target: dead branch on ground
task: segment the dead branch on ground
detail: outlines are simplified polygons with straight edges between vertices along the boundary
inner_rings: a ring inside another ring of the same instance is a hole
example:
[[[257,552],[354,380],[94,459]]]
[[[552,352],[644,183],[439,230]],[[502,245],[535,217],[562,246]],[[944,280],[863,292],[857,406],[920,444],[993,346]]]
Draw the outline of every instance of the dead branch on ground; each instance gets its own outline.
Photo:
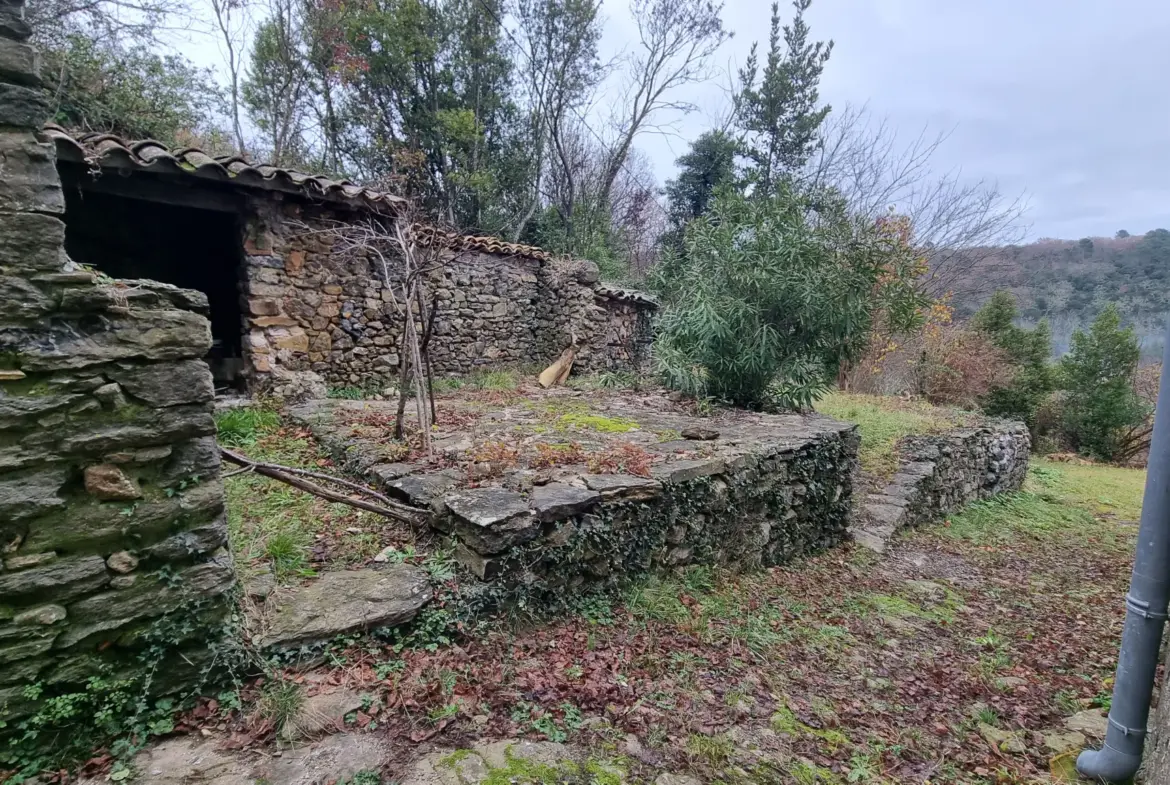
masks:
[[[420,524],[425,516],[425,512],[395,501],[360,484],[320,472],[256,461],[224,447],[219,447],[223,459],[255,473],[275,479],[324,499],[375,513],[412,525]],[[374,499],[376,503],[344,495],[302,478],[309,478],[329,482]]]

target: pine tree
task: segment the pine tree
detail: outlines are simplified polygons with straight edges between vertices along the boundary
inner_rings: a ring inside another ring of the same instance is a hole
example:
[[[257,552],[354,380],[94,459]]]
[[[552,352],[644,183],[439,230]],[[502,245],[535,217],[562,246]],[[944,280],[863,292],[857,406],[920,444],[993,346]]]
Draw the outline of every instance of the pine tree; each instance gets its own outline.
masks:
[[[1132,388],[1140,357],[1140,347],[1134,329],[1121,327],[1120,314],[1115,304],[1108,304],[1086,332],[1079,330],[1073,333],[1071,350],[1061,361],[1062,382],[1066,393],[1064,412],[1065,430],[1078,449],[1101,458],[1113,459],[1119,445],[1119,436],[1127,429],[1141,423],[1149,413]]]
[[[819,129],[831,109],[829,105],[819,106],[819,80],[832,51],[833,42],[809,41],[810,28],[803,18],[813,0],[794,0],[795,15],[791,24],[781,27],[778,4],[773,2],[768,53],[765,65],[760,73],[757,45],[753,44],[746,66],[738,73],[742,87],[736,99],[736,118],[749,164],[747,174],[757,196],[766,196],[774,192],[778,182],[791,177],[807,162],[819,143]]]

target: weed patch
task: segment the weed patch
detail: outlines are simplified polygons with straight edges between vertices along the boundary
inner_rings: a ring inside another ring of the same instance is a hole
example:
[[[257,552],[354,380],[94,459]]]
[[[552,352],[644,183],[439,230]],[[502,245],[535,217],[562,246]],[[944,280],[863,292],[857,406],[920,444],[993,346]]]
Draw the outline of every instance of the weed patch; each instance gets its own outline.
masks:
[[[216,415],[217,435],[218,441],[228,446],[247,447],[254,445],[258,439],[277,430],[280,425],[280,418],[276,411],[257,407],[242,407],[227,410]]]

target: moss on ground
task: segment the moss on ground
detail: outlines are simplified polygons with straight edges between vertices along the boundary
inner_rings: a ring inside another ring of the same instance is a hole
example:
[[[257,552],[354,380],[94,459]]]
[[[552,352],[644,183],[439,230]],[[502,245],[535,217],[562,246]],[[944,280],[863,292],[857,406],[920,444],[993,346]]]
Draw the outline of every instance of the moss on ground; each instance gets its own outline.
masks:
[[[557,423],[559,429],[563,430],[571,428],[576,428],[596,431],[602,433],[622,433],[631,431],[640,428],[636,422],[622,418],[608,417],[600,415],[575,412],[570,412],[559,416]]]

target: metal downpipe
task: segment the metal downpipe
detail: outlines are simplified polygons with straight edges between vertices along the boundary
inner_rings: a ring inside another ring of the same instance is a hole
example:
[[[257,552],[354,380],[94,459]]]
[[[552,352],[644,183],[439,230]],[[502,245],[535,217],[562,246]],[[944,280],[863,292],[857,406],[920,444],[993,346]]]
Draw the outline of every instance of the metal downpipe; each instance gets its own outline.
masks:
[[[1163,629],[1170,597],[1170,332],[1168,328],[1159,397],[1148,465],[1141,520],[1129,593],[1126,597],[1126,614],[1105,744],[1101,750],[1086,750],[1078,756],[1076,770],[1084,777],[1111,783],[1130,781],[1137,772],[1141,762]]]

